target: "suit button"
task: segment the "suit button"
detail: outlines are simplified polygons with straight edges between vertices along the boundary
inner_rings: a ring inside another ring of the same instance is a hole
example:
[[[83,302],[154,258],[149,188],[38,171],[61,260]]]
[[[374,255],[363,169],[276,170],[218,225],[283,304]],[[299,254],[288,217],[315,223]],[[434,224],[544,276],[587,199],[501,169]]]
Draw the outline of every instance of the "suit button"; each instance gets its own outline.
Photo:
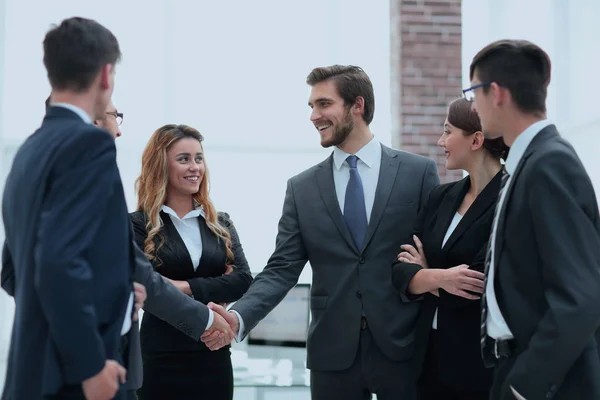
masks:
[[[357,298],[361,298],[362,297],[362,293],[360,291],[356,291],[356,296]]]
[[[362,257],[360,257],[359,262],[360,264],[364,264],[366,260]]]

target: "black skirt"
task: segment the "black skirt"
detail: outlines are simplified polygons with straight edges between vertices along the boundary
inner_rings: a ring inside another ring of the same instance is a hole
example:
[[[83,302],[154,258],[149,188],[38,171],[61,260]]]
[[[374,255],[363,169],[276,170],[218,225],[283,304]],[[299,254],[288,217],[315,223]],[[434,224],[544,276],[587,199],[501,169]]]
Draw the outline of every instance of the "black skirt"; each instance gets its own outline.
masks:
[[[143,354],[143,385],[138,391],[139,400],[202,400],[206,399],[217,400],[233,400],[233,373],[230,354],[230,349],[227,347],[216,351],[165,352],[149,353]]]

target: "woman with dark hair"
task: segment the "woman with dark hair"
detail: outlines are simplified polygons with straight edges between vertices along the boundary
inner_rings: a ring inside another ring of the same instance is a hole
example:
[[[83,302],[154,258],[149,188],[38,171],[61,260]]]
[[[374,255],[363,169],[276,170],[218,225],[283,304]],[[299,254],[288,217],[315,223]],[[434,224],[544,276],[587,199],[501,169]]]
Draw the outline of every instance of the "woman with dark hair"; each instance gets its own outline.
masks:
[[[421,373],[419,380],[420,399],[435,400],[488,400],[492,379],[492,371],[484,368],[480,351],[480,295],[483,291],[483,271],[487,244],[500,188],[502,173],[501,158],[506,157],[508,149],[501,139],[485,140],[478,116],[472,109],[472,103],[461,97],[450,104],[443,134],[437,143],[446,153],[446,167],[450,170],[466,170],[469,176],[459,181],[441,185],[433,189],[415,224],[413,243],[401,246],[402,250],[392,268],[393,285],[405,302],[423,301],[422,311],[417,322],[415,360]]]
[[[227,214],[217,212],[209,197],[209,172],[205,162],[201,134],[193,128],[183,125],[164,125],[151,136],[142,156],[142,171],[136,182],[138,197],[137,211],[131,214],[137,243],[144,251],[156,270],[182,291],[202,303],[228,303],[238,300],[247,290],[252,280],[251,274],[234,225]],[[143,387],[137,392],[140,400],[197,399],[231,400],[233,396],[233,377],[229,346],[211,352],[203,342],[194,340],[147,311],[141,325],[140,336],[143,364]]]

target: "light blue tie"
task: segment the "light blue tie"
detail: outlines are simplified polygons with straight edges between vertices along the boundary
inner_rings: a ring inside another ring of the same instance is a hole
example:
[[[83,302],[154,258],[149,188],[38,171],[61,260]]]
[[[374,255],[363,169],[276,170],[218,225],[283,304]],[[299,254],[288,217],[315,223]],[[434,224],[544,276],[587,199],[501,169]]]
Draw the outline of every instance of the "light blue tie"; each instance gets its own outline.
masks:
[[[350,176],[346,190],[344,208],[344,218],[358,251],[362,251],[364,244],[368,224],[367,219],[363,185],[357,167],[358,156],[353,155],[349,155],[346,160],[350,168]]]

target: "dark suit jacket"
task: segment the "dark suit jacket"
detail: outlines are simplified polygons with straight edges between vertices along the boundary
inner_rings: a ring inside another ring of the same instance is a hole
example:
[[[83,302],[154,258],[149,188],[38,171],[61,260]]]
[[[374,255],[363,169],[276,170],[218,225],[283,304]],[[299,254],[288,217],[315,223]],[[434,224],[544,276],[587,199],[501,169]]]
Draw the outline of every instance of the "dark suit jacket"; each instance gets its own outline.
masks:
[[[431,189],[440,183],[434,161],[424,157],[382,146],[381,168],[363,250],[357,249],[348,230],[337,199],[333,177],[332,156],[289,180],[276,242],[276,248],[263,271],[257,276],[248,293],[232,307],[243,318],[246,334],[279,303],[297,282],[306,262],[310,261],[313,274],[310,300],[312,317],[308,333],[307,364],[310,369],[321,371],[345,370],[351,366],[355,358],[359,343],[361,314],[364,310],[372,334],[377,345],[388,358],[398,362],[410,359],[413,355],[415,325],[420,309],[420,303],[404,303],[391,284],[389,265],[398,252],[399,246],[410,239],[415,220]]]
[[[495,291],[501,312],[514,336],[517,351],[510,361],[515,363],[507,377],[503,376],[506,394],[511,384],[527,400],[555,399],[568,400],[600,399],[600,220],[597,201],[592,184],[582,164],[571,145],[560,136],[555,126],[551,125],[541,131],[529,145],[512,177],[509,190],[500,214],[495,249]],[[490,349],[486,347],[484,354],[488,360]]]
[[[208,308],[203,304],[196,301],[183,293],[171,284],[163,279],[161,275],[155,271],[145,255],[133,240],[133,245],[135,253],[135,281],[145,286],[147,296],[144,306],[144,310],[149,312],[180,330],[194,340],[198,341],[206,328],[209,316]],[[132,324],[132,332],[127,337],[123,344],[122,352],[128,356],[127,381],[125,386],[127,390],[135,390],[141,388],[143,381],[142,363],[138,321]],[[2,287],[9,295],[14,296],[15,285],[14,268],[7,248],[5,243],[3,250],[2,263]]]
[[[480,342],[480,301],[469,300],[449,293],[440,288],[440,297],[427,293],[422,296],[414,296],[407,292],[408,285],[421,266],[415,264],[396,262],[393,265],[393,284],[406,302],[423,301],[422,311],[418,321],[417,348],[416,361],[419,369],[422,365],[429,341],[429,337],[436,308],[438,309],[438,318],[437,322],[439,343],[438,366],[439,379],[442,384],[461,390],[487,390],[491,387],[492,371],[484,367],[481,357]],[[457,182],[441,185],[433,189],[427,204],[420,214],[415,226],[414,234],[421,239],[429,267],[446,269],[463,264],[469,265],[472,269],[483,272],[486,250],[501,182],[500,171],[482,191],[465,214],[443,247],[442,243],[453,218],[471,185],[469,176]]]
[[[64,385],[78,384],[101,371],[107,359],[122,361],[119,351],[120,333],[126,313],[128,299],[133,289],[133,252],[124,194],[117,166],[114,141],[109,134],[83,121],[72,111],[58,107],[51,107],[41,126],[19,149],[6,182],[2,207],[6,233],[5,251],[14,264],[16,309],[10,348],[4,398],[38,399],[56,392]]]
[[[175,280],[187,280],[190,285],[194,299],[198,302],[206,304],[210,302],[233,302],[240,298],[247,289],[252,281],[251,273],[235,228],[228,215],[223,213],[218,214],[220,223],[228,229],[231,235],[233,248],[235,270],[229,275],[224,275],[226,264],[225,244],[211,232],[202,217],[198,218],[201,233],[203,250],[198,268],[194,271],[189,253],[168,214],[161,212],[161,218],[164,225],[160,232],[164,239],[164,243],[158,251],[158,256],[162,262],[160,266],[154,261],[155,270],[167,278]],[[145,309],[141,332],[142,354],[169,351],[209,351],[202,341],[192,339],[154,315],[152,311]],[[142,249],[147,236],[145,215],[141,212],[133,212],[131,216],[137,244]],[[160,240],[156,238],[157,246]]]

